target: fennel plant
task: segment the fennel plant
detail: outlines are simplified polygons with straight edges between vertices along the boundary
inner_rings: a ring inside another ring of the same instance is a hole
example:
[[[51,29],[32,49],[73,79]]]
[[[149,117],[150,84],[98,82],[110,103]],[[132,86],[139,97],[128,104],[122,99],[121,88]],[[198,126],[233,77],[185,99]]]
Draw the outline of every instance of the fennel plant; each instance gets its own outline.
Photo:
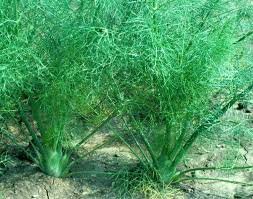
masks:
[[[236,62],[242,58],[232,59],[251,35],[251,29],[244,35],[238,35],[237,23],[241,17],[232,10],[233,2],[220,0],[180,0],[176,1],[158,0],[138,1],[118,0],[80,1],[15,0],[11,1],[3,0],[0,4],[0,68],[0,92],[0,113],[3,118],[19,117],[25,125],[31,137],[29,141],[32,147],[33,153],[27,152],[42,171],[50,175],[60,177],[68,175],[72,164],[71,153],[89,138],[117,112],[121,115],[119,118],[134,140],[134,147],[115,129],[115,132],[137,157],[145,170],[158,181],[169,183],[176,182],[183,177],[186,171],[178,172],[178,166],[200,134],[204,133],[214,123],[239,99],[252,89],[252,63]],[[75,115],[82,115],[97,127],[73,147],[68,147],[68,127]],[[220,90],[228,90],[223,101],[216,104],[212,101],[213,94]],[[8,134],[4,129],[2,134]]]
[[[164,183],[176,183],[182,180],[192,179],[185,174],[197,170],[205,170],[205,168],[192,169],[187,171],[178,171],[179,165],[192,147],[198,137],[206,132],[240,99],[248,94],[253,89],[252,74],[252,62],[244,62],[246,54],[238,58],[238,51],[248,47],[245,42],[251,36],[251,30],[245,30],[244,36],[239,34],[238,29],[239,14],[230,9],[234,3],[220,0],[204,1],[200,0],[192,1],[164,1],[155,0],[151,1],[142,1],[132,5],[131,11],[119,32],[117,47],[122,50],[114,57],[115,72],[120,67],[120,73],[112,77],[118,90],[118,98],[123,104],[121,122],[134,142],[129,142],[129,136],[127,140],[121,133],[121,128],[113,128],[116,135],[126,144],[142,165],[141,168],[157,181]],[[214,101],[213,96],[217,92],[222,95],[225,89],[225,94],[222,100]],[[239,167],[229,169],[245,169],[252,168],[251,166]],[[246,8],[242,6],[239,11]],[[217,168],[206,168],[207,169],[219,169]],[[113,41],[117,42],[114,36]],[[119,60],[124,60],[121,64]]]
[[[2,118],[7,121],[11,118],[15,122],[17,117],[25,126],[27,130],[27,140],[30,144],[30,149],[24,149],[25,153],[38,165],[43,172],[49,175],[57,177],[63,177],[69,174],[73,161],[71,157],[72,153],[110,119],[111,110],[104,105],[104,109],[100,108],[100,113],[97,113],[96,106],[100,103],[101,99],[106,93],[99,85],[100,76],[101,71],[95,69],[95,65],[91,64],[90,57],[91,52],[89,48],[96,36],[92,35],[93,28],[90,24],[86,22],[87,13],[82,13],[82,4],[74,4],[66,1],[62,2],[44,1],[21,1],[15,0],[11,1],[0,1],[0,49],[1,53],[0,58],[0,79],[1,87],[0,104],[1,108],[0,113]],[[75,143],[71,143],[69,128],[71,122],[79,117],[84,117],[91,112],[92,114],[89,119],[89,127],[93,126],[94,130],[85,135]],[[6,136],[18,145],[16,138],[5,128],[1,128],[1,133]]]

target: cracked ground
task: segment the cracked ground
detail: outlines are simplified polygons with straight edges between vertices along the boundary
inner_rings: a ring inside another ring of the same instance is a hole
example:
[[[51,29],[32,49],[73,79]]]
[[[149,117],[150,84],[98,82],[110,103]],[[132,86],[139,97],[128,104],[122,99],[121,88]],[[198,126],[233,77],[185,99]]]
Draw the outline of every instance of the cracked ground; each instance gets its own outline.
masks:
[[[90,175],[76,175],[70,178],[60,179],[50,177],[43,174],[32,164],[28,161],[21,160],[15,147],[13,154],[16,154],[11,165],[7,169],[4,174],[0,179],[0,191],[5,199],[27,199],[31,198],[44,199],[93,199],[97,198],[106,199],[117,199],[122,197],[117,194],[112,187],[114,183],[113,179],[107,176],[94,174]],[[224,166],[236,164],[243,165],[253,165],[253,145],[248,134],[252,132],[253,124],[253,108],[248,106],[247,111],[233,107],[225,116],[221,121],[224,125],[218,125],[211,130],[218,131],[217,135],[208,137],[201,138],[196,144],[180,167],[183,168],[207,167],[216,166]],[[173,198],[214,199],[225,198],[229,199],[236,198],[248,199],[253,198],[253,187],[214,181],[196,181],[183,183],[179,187],[182,192]],[[98,150],[92,155],[74,165],[74,170],[85,171],[112,172],[116,172],[125,165],[130,165],[137,161],[130,152],[129,149],[120,143],[116,142]],[[253,182],[253,174],[250,170],[225,172],[215,171],[199,171],[193,174],[196,176],[203,176],[213,178],[224,178],[237,181],[249,182]],[[84,146],[79,152],[81,156],[83,150],[94,147],[97,142],[101,142],[110,138],[110,135],[106,132],[100,132],[95,138]],[[145,198],[141,192],[128,198]],[[237,125],[243,125],[245,128],[245,133],[241,130],[237,133]],[[231,127],[234,133],[226,135],[226,131],[231,131]],[[226,140],[232,141],[227,144]]]

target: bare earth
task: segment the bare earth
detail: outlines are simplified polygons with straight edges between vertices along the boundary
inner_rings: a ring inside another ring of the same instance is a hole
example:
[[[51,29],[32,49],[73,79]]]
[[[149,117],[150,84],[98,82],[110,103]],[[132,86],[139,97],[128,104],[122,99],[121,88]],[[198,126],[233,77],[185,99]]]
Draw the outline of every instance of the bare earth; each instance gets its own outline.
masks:
[[[130,168],[137,161],[127,148],[121,143],[116,142],[100,149],[93,154],[80,161],[74,166],[73,171],[77,172],[88,171],[96,171],[96,173],[84,174],[79,173],[70,178],[59,179],[47,176],[42,173],[33,165],[28,161],[20,160],[20,157],[15,157],[12,164],[0,179],[0,199],[53,199],[97,199],[144,198],[143,193],[136,194],[128,197],[117,194],[112,187],[114,183],[110,175],[102,175],[98,173],[111,172],[116,172],[128,164]],[[228,199],[233,198],[248,199],[253,198],[253,187],[214,181],[200,181],[196,182],[185,182],[178,187],[182,190],[180,194],[176,194],[172,197],[166,197],[162,196],[158,198],[181,198],[217,199],[224,198]],[[224,155],[229,151],[231,146],[223,144],[223,140],[219,138],[211,148],[208,144],[199,144],[194,148],[181,166],[183,168],[206,167],[213,166],[221,160]],[[251,183],[253,180],[253,172],[246,170],[228,174],[224,172],[213,171],[195,172],[195,176],[224,178],[232,180]],[[236,153],[235,157],[238,157],[238,162],[245,165],[253,165],[253,145],[247,137],[242,137],[236,149]],[[250,112],[246,113],[242,110],[239,111],[234,109],[229,112],[224,118],[225,121],[228,118],[235,120],[246,119],[252,130],[253,124],[253,108],[251,107]],[[93,147],[98,143],[110,139],[109,133],[104,132],[100,132],[93,140],[81,148],[78,155],[82,156],[82,151]],[[234,138],[230,136],[231,139],[237,139],[236,135]],[[14,152],[18,149],[13,148]],[[151,196],[148,198],[157,198]]]

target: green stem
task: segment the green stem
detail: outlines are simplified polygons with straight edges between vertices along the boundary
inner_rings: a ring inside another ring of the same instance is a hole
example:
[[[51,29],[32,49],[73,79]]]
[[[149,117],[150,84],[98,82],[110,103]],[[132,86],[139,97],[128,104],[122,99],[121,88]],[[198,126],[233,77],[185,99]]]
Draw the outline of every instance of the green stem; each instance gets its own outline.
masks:
[[[1,133],[5,136],[19,148],[22,149],[27,156],[28,157],[29,157],[35,162],[36,162],[35,158],[22,146],[18,144],[16,139],[14,138],[10,132],[2,128],[0,129],[0,133]]]
[[[21,104],[19,102],[18,107],[19,105],[19,110],[21,118],[25,125],[28,130],[28,131],[32,137],[33,141],[34,141],[36,146],[37,146],[42,153],[43,149],[42,145],[39,140],[35,132],[28,121],[28,120],[24,112]]]
[[[146,138],[142,131],[140,129],[139,133],[142,139],[143,143],[145,146],[145,147],[147,150],[151,158],[155,168],[158,169],[159,167],[158,161],[153,150],[152,149],[151,145],[150,145],[148,140]],[[132,115],[132,119],[135,121],[134,117]],[[138,125],[137,122],[136,125]]]
[[[171,150],[175,147],[175,136],[172,135],[171,127],[171,123],[170,121],[166,121],[166,127],[164,139],[164,143],[160,154],[158,158],[159,165],[163,167],[163,164],[169,159],[171,154]]]
[[[141,163],[146,169],[149,169],[149,165],[146,164],[145,161],[142,160],[142,159],[137,153],[126,141],[119,133],[114,131],[114,134],[119,137],[119,138],[129,149],[133,154]]]
[[[182,181],[180,179],[184,174],[197,171],[213,170],[237,170],[252,169],[253,167],[253,166],[238,166],[234,167],[211,167],[195,168],[182,171],[178,174],[176,178],[180,180],[178,181]]]
[[[207,21],[207,20],[212,13],[216,4],[219,4],[217,3],[221,0],[214,0],[213,4],[211,1],[211,4],[213,5],[208,5],[212,7],[208,9],[205,8],[203,11],[202,20],[199,25],[199,29],[196,31],[195,32],[193,35],[196,35],[200,32],[205,25]],[[194,38],[194,36],[193,37],[192,39],[191,39],[186,47],[185,52],[189,52],[187,51],[192,47]],[[209,1],[208,4],[210,3]]]
[[[253,166],[238,166],[236,167],[210,167],[196,168],[185,170],[179,173],[181,174],[179,175],[183,174],[196,171],[212,170],[237,170],[248,169],[252,169],[253,167]]]
[[[139,142],[136,138],[132,132],[132,130],[130,130],[127,124],[127,123],[123,117],[122,118],[122,122],[123,120],[124,124],[128,130],[129,132],[132,136],[136,144],[136,145],[140,151],[142,155],[148,164],[151,165],[150,162],[150,161],[146,154],[142,148]]]
[[[244,35],[236,41],[232,44],[237,44],[242,41],[243,41],[250,36],[253,35],[253,30],[250,31]]]
[[[178,138],[174,147],[172,151],[171,152],[170,157],[171,161],[174,161],[175,158],[178,153],[182,147],[183,145],[184,138],[186,134],[187,129],[187,125],[188,121],[186,120],[184,120],[184,123],[182,127],[181,128],[181,132],[179,138]]]
[[[249,186],[253,186],[253,184],[249,183],[248,183],[237,181],[230,180],[217,178],[212,178],[198,177],[200,178],[196,177],[197,178],[193,177],[195,178],[186,178],[179,180],[182,181],[187,181],[200,180],[215,181],[225,182],[228,183],[237,184]]]
[[[171,167],[172,168],[176,167],[181,160],[195,141],[199,135],[201,133],[207,129],[208,128],[212,126],[214,122],[226,113],[229,108],[233,106],[236,102],[248,93],[253,89],[253,81],[244,91],[236,95],[220,110],[216,111],[216,113],[210,118],[206,120],[203,124],[199,126],[191,136],[186,142],[179,152],[172,164]]]
[[[140,134],[144,143],[144,144],[146,147],[146,148],[148,151],[155,167],[157,170],[159,167],[159,165],[157,159],[153,150],[152,150],[151,146],[146,138],[142,132],[141,130],[140,133]]]
[[[84,143],[91,137],[99,130],[109,122],[109,120],[111,120],[115,115],[115,111],[109,115],[104,121],[103,120],[99,126],[98,126],[93,130],[92,131],[92,132],[85,137],[77,144],[76,145],[73,150],[77,149],[78,148]]]
[[[89,151],[80,158],[79,158],[73,161],[76,162],[77,162],[81,160],[94,152],[103,147],[109,143],[111,143],[117,139],[112,139],[114,140],[110,140],[101,144],[99,144],[93,148],[93,149]]]
[[[157,21],[156,12],[158,8],[157,7],[157,0],[153,0],[152,7],[153,11],[152,15],[153,23],[153,28],[154,32],[157,32]]]

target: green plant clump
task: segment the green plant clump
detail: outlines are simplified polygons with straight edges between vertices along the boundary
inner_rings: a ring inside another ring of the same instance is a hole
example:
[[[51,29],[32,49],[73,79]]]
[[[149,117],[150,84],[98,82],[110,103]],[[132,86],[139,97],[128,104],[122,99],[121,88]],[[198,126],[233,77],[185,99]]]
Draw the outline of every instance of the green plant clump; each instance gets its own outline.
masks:
[[[126,144],[139,160],[143,168],[157,181],[165,183],[174,183],[184,178],[188,171],[178,172],[178,166],[197,138],[217,121],[235,102],[252,90],[253,84],[251,79],[253,70],[251,62],[243,62],[244,56],[236,57],[238,51],[243,48],[246,40],[252,35],[250,31],[240,36],[237,27],[242,16],[231,10],[234,5],[232,1],[214,0],[170,0],[131,1],[127,0],[74,1],[22,0],[1,0],[0,5],[0,113],[3,118],[15,117],[17,113],[25,125],[32,139],[30,141],[34,153],[27,153],[46,174],[59,177],[68,175],[72,164],[71,153],[113,117],[117,117],[134,140],[134,147],[126,140],[116,127],[112,128],[117,136]],[[90,116],[91,124],[96,126],[92,132],[82,139],[72,148],[68,146],[68,128],[75,115]],[[223,101],[213,102],[213,94],[227,90]]]
[[[247,54],[243,52],[239,58],[237,53],[246,47],[244,42],[252,34],[248,29],[244,36],[238,32],[238,21],[242,20],[237,12],[230,11],[234,3],[220,0],[204,1],[157,1],[152,1],[141,1],[130,4],[121,4],[127,7],[118,6],[115,12],[115,25],[111,29],[108,19],[100,15],[99,19],[105,19],[107,41],[112,47],[103,51],[110,59],[110,64],[113,69],[112,79],[115,87],[118,91],[116,97],[124,105],[120,117],[129,135],[134,140],[134,146],[120,133],[120,129],[114,129],[117,136],[126,144],[139,160],[143,168],[154,180],[165,183],[175,183],[181,180],[191,179],[186,174],[195,170],[178,172],[178,167],[199,136],[207,131],[238,100],[246,95],[251,91],[253,86],[252,77],[252,62],[246,62]],[[213,96],[217,93],[221,94],[226,91],[222,100],[214,100]],[[126,10],[131,10],[124,19]],[[234,169],[243,169],[243,166]],[[101,6],[101,10],[106,8]]]
[[[69,172],[70,167],[73,163],[70,157],[76,147],[70,148],[69,131],[68,133],[70,123],[77,117],[82,117],[87,113],[94,110],[104,92],[98,85],[100,84],[100,72],[90,60],[92,53],[89,46],[98,38],[92,25],[87,20],[87,11],[85,11],[82,4],[73,4],[69,2],[37,1],[4,1],[0,1],[0,49],[1,53],[0,58],[0,112],[1,116],[5,121],[10,120],[16,121],[16,116],[24,123],[32,139],[27,138],[32,148],[32,152],[26,150],[27,155],[39,166],[42,171],[49,175],[60,177],[66,176]],[[110,114],[110,110],[105,107],[99,113],[92,116],[90,124],[99,127],[104,118]],[[79,140],[78,146],[83,143],[95,132],[92,132],[83,139]],[[14,143],[16,142],[15,137],[8,135]],[[8,134],[6,129],[1,129],[3,134]]]

